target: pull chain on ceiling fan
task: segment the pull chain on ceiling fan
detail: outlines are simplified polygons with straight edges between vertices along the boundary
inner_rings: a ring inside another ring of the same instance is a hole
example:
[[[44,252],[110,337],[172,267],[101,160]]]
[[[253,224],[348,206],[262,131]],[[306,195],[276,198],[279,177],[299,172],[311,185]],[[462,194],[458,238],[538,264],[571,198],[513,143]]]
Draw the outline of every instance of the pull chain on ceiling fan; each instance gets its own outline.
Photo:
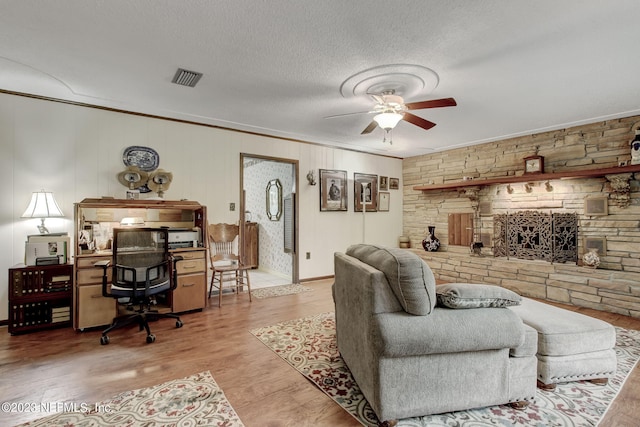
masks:
[[[390,129],[386,129],[384,130],[385,132],[382,143],[383,142],[384,143],[388,142],[391,145],[393,145],[392,134],[393,129],[391,127]],[[389,140],[387,142],[387,136],[389,136]]]

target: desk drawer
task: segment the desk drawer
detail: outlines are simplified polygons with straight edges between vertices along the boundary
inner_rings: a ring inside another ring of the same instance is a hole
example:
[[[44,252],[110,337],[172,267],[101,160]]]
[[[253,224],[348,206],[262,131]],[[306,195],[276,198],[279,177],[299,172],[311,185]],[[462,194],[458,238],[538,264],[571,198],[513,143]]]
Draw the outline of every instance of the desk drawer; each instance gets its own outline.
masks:
[[[182,257],[182,258],[186,260],[191,259],[204,259],[206,254],[206,250],[199,250],[195,251],[172,251],[173,255]]]
[[[182,261],[177,262],[176,266],[178,275],[196,273],[205,271],[205,258],[199,259],[186,259]]]
[[[76,264],[77,268],[94,268],[94,264],[99,261],[111,260],[113,256],[109,255],[104,255],[106,256],[77,257]]]
[[[177,288],[173,292],[173,308],[174,312],[184,312],[204,308],[206,304],[206,276],[203,274],[195,274],[191,275],[183,275],[178,278]]]
[[[116,301],[114,298],[102,297],[102,285],[94,285],[90,286],[84,286],[77,288],[77,328],[82,329],[110,324],[117,313],[116,308]]]
[[[76,278],[76,285],[79,286],[90,284],[102,283],[102,279],[104,271],[103,268],[95,267],[91,268],[79,269],[78,268]],[[108,268],[107,271],[108,282],[111,282],[112,272],[112,268]]]

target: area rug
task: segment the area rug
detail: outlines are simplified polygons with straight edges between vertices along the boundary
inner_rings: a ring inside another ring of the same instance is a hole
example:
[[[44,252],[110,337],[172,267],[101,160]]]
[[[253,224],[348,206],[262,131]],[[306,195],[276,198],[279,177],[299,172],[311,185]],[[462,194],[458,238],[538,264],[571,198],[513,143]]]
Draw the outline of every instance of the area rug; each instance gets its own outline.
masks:
[[[93,404],[75,403],[73,410],[69,406],[65,409],[69,412],[63,412],[19,425],[20,427],[31,426],[47,427],[98,426],[119,426],[123,427],[144,426],[211,426],[240,427],[244,426],[210,373],[206,371],[182,379],[174,380],[158,385],[122,393],[110,399]]]
[[[312,291],[312,288],[298,284],[290,284],[288,285],[272,286],[268,287],[260,288],[252,290],[252,297],[260,299],[280,296],[296,294],[304,292]]]
[[[403,427],[446,426],[471,427],[490,426],[596,426],[621,388],[628,375],[640,358],[640,331],[616,328],[617,335],[616,352],[618,359],[617,373],[606,386],[596,385],[589,382],[575,382],[558,385],[554,391],[537,390],[536,399],[524,410],[517,410],[505,405],[400,420],[398,425]],[[366,426],[377,426],[377,419],[338,353],[335,332],[334,313],[325,313],[252,330],[251,333],[334,400],[362,424]]]

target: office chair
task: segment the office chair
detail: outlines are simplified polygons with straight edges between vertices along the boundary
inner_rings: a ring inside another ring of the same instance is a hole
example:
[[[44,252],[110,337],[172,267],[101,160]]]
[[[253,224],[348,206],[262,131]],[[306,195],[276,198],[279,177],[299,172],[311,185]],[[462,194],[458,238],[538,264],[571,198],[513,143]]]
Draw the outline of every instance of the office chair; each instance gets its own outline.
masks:
[[[233,248],[238,248],[243,244],[236,239],[239,237],[239,225],[227,224],[220,223],[208,225],[208,236],[210,244],[209,249],[210,253],[211,267],[213,271],[209,292],[209,298],[211,298],[214,286],[218,289],[218,305],[221,307],[223,289],[225,280],[234,283],[237,294],[244,284],[248,289],[249,299],[251,302],[251,288],[248,270],[252,267],[245,266],[238,254],[238,250]]]
[[[103,346],[110,342],[108,332],[137,322],[140,332],[144,328],[147,334],[146,343],[153,343],[156,337],[151,332],[148,322],[162,318],[171,318],[176,320],[176,327],[181,328],[183,324],[178,315],[171,313],[161,313],[152,308],[158,295],[175,290],[177,283],[177,275],[175,264],[183,258],[172,257],[168,250],[168,228],[117,228],[113,230],[112,260],[99,262],[95,266],[103,268],[102,292],[103,296],[117,299],[119,304],[126,306],[126,310],[132,312],[115,317],[111,325],[102,332],[100,342]],[[112,267],[112,282],[109,290],[107,272]]]

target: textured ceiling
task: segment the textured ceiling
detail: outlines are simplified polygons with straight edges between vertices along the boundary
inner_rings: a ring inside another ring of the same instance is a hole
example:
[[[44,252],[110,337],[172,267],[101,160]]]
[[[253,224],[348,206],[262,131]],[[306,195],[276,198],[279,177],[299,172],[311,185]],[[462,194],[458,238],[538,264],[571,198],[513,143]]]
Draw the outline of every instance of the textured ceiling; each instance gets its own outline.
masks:
[[[398,157],[406,157],[478,143],[640,113],[640,24],[640,3],[636,0],[526,0],[429,1],[299,0],[109,0],[0,0],[0,89],[93,104]],[[394,88],[409,102],[454,96],[459,106],[412,111],[438,125],[427,131],[402,121],[392,133],[393,145],[382,143],[384,132],[378,128],[365,137],[359,134],[373,119],[370,113],[326,119],[331,115],[371,110],[375,103],[366,90]],[[170,82],[179,67],[205,74],[195,88],[181,87]]]

